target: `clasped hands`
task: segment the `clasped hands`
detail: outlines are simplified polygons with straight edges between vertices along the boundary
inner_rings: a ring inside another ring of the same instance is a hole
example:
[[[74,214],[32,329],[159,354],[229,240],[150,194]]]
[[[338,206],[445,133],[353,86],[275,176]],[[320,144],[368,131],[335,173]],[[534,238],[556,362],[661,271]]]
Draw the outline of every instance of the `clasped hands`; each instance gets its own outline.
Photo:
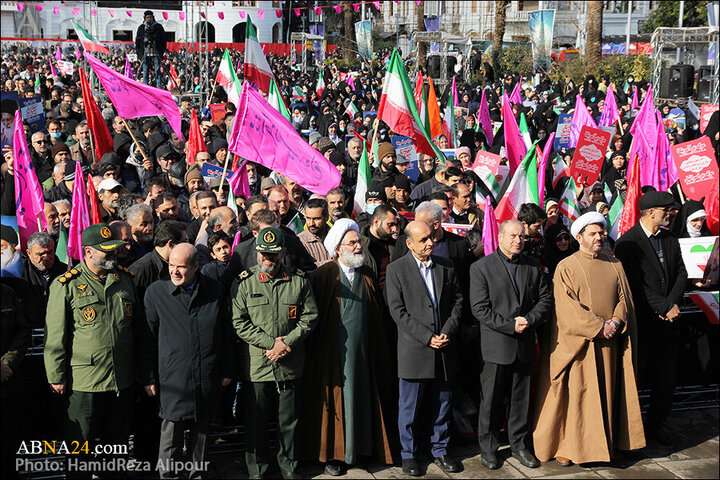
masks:
[[[662,319],[668,321],[672,324],[680,315],[680,311],[678,305],[674,304],[673,305],[670,309],[666,314],[665,316],[661,316]]]
[[[439,335],[432,335],[429,344],[430,347],[436,349],[440,349],[448,345],[450,340],[448,336],[444,333]]]
[[[290,352],[291,352],[291,348],[282,341],[287,337],[285,336],[275,338],[275,342],[273,348],[270,350],[266,350],[265,354],[271,361],[276,362],[280,360]]]
[[[620,327],[619,323],[613,319],[603,322],[603,327],[601,331],[596,335],[596,338],[600,338],[609,339],[613,338],[618,331]]]

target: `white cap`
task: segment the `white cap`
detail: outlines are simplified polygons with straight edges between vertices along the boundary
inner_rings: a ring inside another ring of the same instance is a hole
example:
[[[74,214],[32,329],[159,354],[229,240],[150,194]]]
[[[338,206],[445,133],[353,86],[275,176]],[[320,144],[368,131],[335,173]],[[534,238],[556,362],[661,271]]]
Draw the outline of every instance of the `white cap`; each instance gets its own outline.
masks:
[[[123,185],[113,178],[107,178],[102,181],[98,186],[98,193],[102,191],[110,191],[117,187],[123,187],[121,186]]]

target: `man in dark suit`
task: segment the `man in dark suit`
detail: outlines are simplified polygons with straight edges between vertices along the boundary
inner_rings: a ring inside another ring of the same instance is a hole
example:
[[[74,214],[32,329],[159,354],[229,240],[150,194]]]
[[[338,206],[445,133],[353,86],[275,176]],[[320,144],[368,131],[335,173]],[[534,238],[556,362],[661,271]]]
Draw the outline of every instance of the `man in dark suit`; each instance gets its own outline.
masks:
[[[496,453],[500,445],[498,434],[505,418],[504,397],[509,397],[510,402],[507,429],[513,456],[528,468],[537,468],[541,464],[527,448],[525,441],[528,430],[527,424],[530,389],[530,381],[534,360],[535,330],[544,320],[552,304],[552,295],[539,261],[531,257],[521,254],[524,245],[523,224],[515,219],[501,223],[499,231],[499,247],[494,253],[475,262],[470,269],[470,303],[473,314],[480,324],[481,351],[485,363],[480,377],[482,393],[478,424],[478,437],[483,465],[492,470],[501,467]]]
[[[422,475],[416,460],[417,443],[415,437],[415,423],[419,405],[426,394],[432,397],[433,433],[431,437],[432,453],[438,466],[446,472],[457,472],[462,469],[461,465],[446,454],[450,434],[451,392],[450,383],[455,373],[457,361],[457,335],[462,313],[462,296],[457,280],[453,263],[443,258],[432,255],[434,244],[430,227],[425,222],[413,221],[406,228],[408,254],[388,266],[386,276],[386,294],[389,310],[398,327],[398,346],[399,407],[398,420],[403,470],[405,474],[415,476]]]
[[[635,305],[638,328],[638,375],[641,384],[646,383],[651,389],[650,405],[645,420],[645,431],[647,436],[666,446],[672,445],[672,437],[661,428],[672,408],[677,365],[678,340],[675,322],[679,319],[680,312],[678,306],[686,287],[687,277],[678,240],[666,229],[670,220],[669,211],[675,202],[671,193],[651,191],[642,196],[639,202],[641,217],[638,223],[619,238],[615,247],[615,255],[622,263],[630,284]]]

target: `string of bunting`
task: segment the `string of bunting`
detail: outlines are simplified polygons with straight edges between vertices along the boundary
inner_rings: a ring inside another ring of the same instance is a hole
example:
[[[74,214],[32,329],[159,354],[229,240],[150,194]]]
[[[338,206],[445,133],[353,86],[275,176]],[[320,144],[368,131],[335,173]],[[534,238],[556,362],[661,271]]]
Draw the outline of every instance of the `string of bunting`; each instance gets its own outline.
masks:
[[[381,7],[381,1],[367,1],[363,2],[356,2],[337,5],[291,8],[273,9],[277,18],[283,17],[283,12],[292,10],[296,17],[301,16],[303,10],[308,10],[312,9],[317,15],[321,15],[323,9],[332,9],[338,14],[342,13],[343,6],[352,6],[355,12],[363,5],[371,4],[379,11]],[[43,10],[47,5],[23,2],[17,2],[17,10],[21,12],[27,7],[33,7],[39,12]],[[80,13],[80,8],[67,6],[54,6],[49,8],[53,8],[53,15],[59,15],[61,9],[72,9],[72,15],[77,17]],[[115,18],[116,10],[107,8],[107,11],[111,18]],[[258,19],[264,19],[266,10],[258,10]],[[162,11],[163,20],[169,20],[169,12]],[[247,15],[247,11],[238,11],[240,18],[244,19]],[[178,12],[180,21],[185,21],[185,12]],[[224,20],[225,16],[224,12],[217,12],[217,15],[220,20]],[[95,8],[91,9],[91,16],[97,16],[99,10]],[[132,10],[125,10],[125,14],[129,17],[133,16]],[[418,6],[421,2],[420,0],[414,0]],[[393,0],[395,4],[400,4],[399,0]],[[201,12],[201,17],[205,19],[205,13]]]

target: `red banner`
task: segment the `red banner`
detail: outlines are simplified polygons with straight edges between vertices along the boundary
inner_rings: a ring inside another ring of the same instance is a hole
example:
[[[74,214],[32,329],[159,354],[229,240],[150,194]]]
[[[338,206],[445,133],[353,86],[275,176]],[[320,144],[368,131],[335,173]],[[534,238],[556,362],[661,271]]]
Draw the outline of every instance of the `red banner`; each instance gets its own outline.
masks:
[[[683,191],[687,197],[699,201],[709,193],[714,185],[718,183],[718,167],[710,139],[706,135],[695,140],[671,146],[672,155],[678,170],[679,178]]]
[[[584,184],[591,185],[598,180],[607,148],[609,144],[612,134],[606,131],[586,126],[583,126],[581,130],[571,165],[571,172],[572,178],[577,179],[578,175],[586,177]]]
[[[209,106],[211,117],[212,123],[219,126],[223,123],[225,114],[226,114],[224,102],[219,104],[210,104]]]
[[[700,117],[699,122],[700,132],[704,133],[706,128],[713,113],[719,109],[719,104],[705,104],[701,105],[700,112]]]

